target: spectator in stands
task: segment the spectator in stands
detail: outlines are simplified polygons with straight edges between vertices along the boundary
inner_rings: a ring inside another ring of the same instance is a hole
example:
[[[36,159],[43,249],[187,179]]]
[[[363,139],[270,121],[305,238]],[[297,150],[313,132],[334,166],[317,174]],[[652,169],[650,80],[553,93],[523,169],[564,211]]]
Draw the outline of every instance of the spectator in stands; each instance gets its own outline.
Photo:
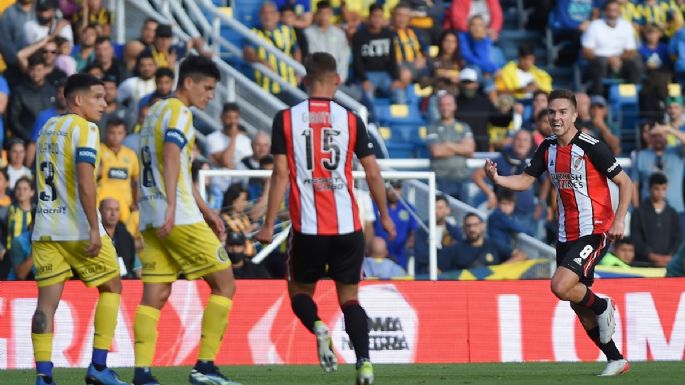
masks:
[[[654,72],[662,72],[669,73],[671,70],[671,61],[669,56],[668,47],[665,43],[661,42],[661,40],[663,33],[659,26],[653,23],[647,25],[644,29],[644,39],[639,49],[639,53],[642,59],[645,68],[648,75]]]
[[[7,193],[8,191],[9,177],[5,168],[0,168],[0,235],[8,234],[7,233],[6,228],[9,208],[12,203],[11,197]],[[11,262],[6,253],[6,238],[0,236],[0,280],[6,279],[9,270],[11,266]]]
[[[332,23],[333,14],[333,10],[328,0],[322,0],[317,3],[317,9],[314,16],[314,24],[304,30],[308,47],[310,53],[321,52],[326,52],[332,55],[336,59],[337,71],[342,83],[346,83],[349,72],[349,65],[351,57],[351,49],[344,31]]]
[[[7,252],[5,257],[8,261],[10,266],[10,270],[6,280],[33,280],[35,273],[33,266],[31,238],[31,231],[28,230],[23,232],[12,240],[11,248]]]
[[[240,162],[236,165],[236,169],[249,170],[255,170],[264,169],[265,164],[262,163],[269,157],[272,164],[274,158],[269,155],[271,143],[271,137],[266,133],[262,131],[258,131],[253,138],[251,142],[252,154],[241,159]],[[248,190],[248,196],[251,201],[257,199],[262,195],[263,185],[270,179],[256,178],[244,178],[244,184]]]
[[[57,56],[55,60],[55,67],[63,72],[68,76],[76,73],[76,62],[72,55],[72,51],[73,47],[72,43],[65,39],[58,36],[55,39],[55,43],[57,46]]]
[[[608,0],[604,6],[604,17],[591,22],[582,36],[583,57],[589,62],[588,73],[591,81],[590,94],[595,95],[604,95],[603,79],[609,75],[622,78],[629,83],[638,83],[642,74],[642,62],[637,52],[636,39],[631,24],[620,17],[620,5],[614,0]]]
[[[363,269],[364,275],[368,278],[389,279],[403,277],[407,275],[406,271],[400,266],[392,260],[388,258],[388,252],[385,240],[381,237],[375,236],[370,243],[368,255],[364,260]]]
[[[417,225],[416,221],[413,215],[414,207],[399,198],[401,191],[401,181],[391,181],[386,190],[387,201],[389,214],[395,225],[397,232],[395,239],[390,240],[378,219],[374,224],[375,235],[379,236],[385,239],[390,256],[401,266],[406,268],[408,259],[408,254],[407,250],[414,247],[414,238]],[[380,214],[374,203],[375,218],[380,218]]]
[[[274,0],[274,3],[278,9],[282,12],[284,8],[289,8],[293,14],[294,18],[293,27],[301,29],[305,29],[312,25],[314,17],[312,13],[312,6],[313,0]],[[317,10],[320,9],[319,3],[317,3]]]
[[[500,258],[496,248],[485,236],[485,224],[482,218],[476,213],[470,212],[465,215],[463,222],[463,228],[465,239],[460,245],[456,258],[452,258],[446,261],[444,265],[440,266],[441,271],[448,271],[460,269],[468,269],[488,265],[499,264]]]
[[[249,202],[248,199],[247,191],[239,182],[231,185],[226,191],[223,200],[223,205],[221,209],[221,216],[226,224],[226,231],[247,234],[257,230],[258,224],[252,222],[247,212]],[[254,245],[252,241],[245,241],[245,255],[253,257],[256,253]]]
[[[465,202],[469,203],[468,186],[468,180],[470,173],[467,163],[467,159],[472,156],[475,149],[475,143],[471,129],[469,125],[454,118],[457,106],[454,96],[450,94],[443,94],[439,99],[440,120],[433,122],[428,126],[426,139],[431,159],[431,168],[436,174],[439,190]]]
[[[86,25],[80,32],[80,37],[79,44],[74,47],[72,54],[76,62],[76,70],[79,72],[83,71],[96,60],[95,51],[95,44],[97,37],[96,29],[94,25]]]
[[[125,121],[126,113],[126,109],[117,102],[117,83],[115,78],[106,75],[102,80],[104,84],[105,92],[105,98],[107,105],[100,121],[96,123],[100,130],[101,134],[101,138],[105,136],[105,129],[107,121],[115,117]],[[128,124],[127,128],[131,128]]]
[[[428,44],[436,44],[439,40],[443,30],[441,25],[445,14],[446,8],[443,0],[412,0],[407,3],[411,9],[410,16],[411,16],[409,24],[412,27],[422,32],[426,37]],[[386,2],[388,4],[393,2]]]
[[[57,45],[53,39],[47,38],[43,38],[37,42],[25,47],[18,52],[17,57],[19,67],[23,73],[28,73],[28,61],[31,56],[36,55],[42,55],[45,62],[46,81],[52,84],[65,80],[66,80],[67,74],[56,66],[57,53]]]
[[[611,251],[604,256],[599,262],[598,264],[602,266],[629,268],[635,257],[635,246],[630,238],[626,237],[626,238],[614,240],[611,247]]]
[[[512,119],[512,112],[502,113],[493,103],[481,90],[478,72],[472,68],[466,67],[460,73],[460,91],[457,98],[457,102],[459,109],[456,114],[456,119],[466,123],[471,127],[476,143],[476,151],[489,151],[489,140],[487,130],[488,124],[500,127],[504,127],[508,126]]]
[[[589,134],[603,142],[607,145],[614,155],[619,155],[621,152],[621,146],[620,139],[613,133],[618,131],[618,128],[614,127],[608,118],[608,106],[605,98],[600,95],[593,95],[590,100],[590,120],[589,124],[584,124],[581,131]]]
[[[141,98],[139,102],[139,110],[144,105],[148,105],[151,99],[166,99],[172,95],[175,82],[175,75],[173,69],[166,67],[161,67],[156,70],[155,75],[155,91]]]
[[[119,218],[127,227],[132,234],[137,234],[138,216],[137,212],[139,164],[137,154],[131,149],[124,146],[123,142],[127,132],[124,120],[113,118],[107,122],[105,138],[100,146],[101,157],[98,167],[98,203],[107,198],[115,198],[119,204]]]
[[[528,116],[526,114],[524,110],[523,120],[521,128],[532,132],[536,130],[535,123],[536,125],[536,116],[542,111],[547,111],[548,101],[548,93],[540,90],[533,92],[532,103],[532,107]]]
[[[672,59],[674,68],[675,78],[681,85],[681,87],[685,87],[685,28],[681,28],[671,38],[668,43],[668,48],[669,54]]]
[[[245,129],[240,126],[240,110],[237,104],[229,102],[224,104],[221,116],[222,130],[218,130],[210,134],[207,138],[207,151],[210,161],[215,165],[219,167],[231,169],[236,169],[243,158],[253,155],[250,138],[244,133]],[[213,183],[216,180],[227,178],[213,178]],[[224,191],[229,182],[220,191]]]
[[[279,8],[280,23],[293,29],[298,43],[298,48],[299,48],[301,57],[305,58],[309,53],[308,41],[304,33],[304,29],[297,26],[297,19],[296,8],[291,4],[287,4]],[[311,21],[307,27],[307,28],[311,25]]]
[[[682,11],[674,1],[652,0],[644,0],[639,6],[641,10],[641,15],[638,20],[639,25],[645,29],[648,25],[653,25],[662,30],[667,38],[671,37],[675,32],[683,26],[683,16]]]
[[[552,129],[548,117],[548,112],[545,110],[538,112],[536,116],[535,125],[535,132],[533,133],[533,137],[535,146],[539,146],[544,139],[552,135]]]
[[[638,208],[633,211],[630,224],[631,236],[635,243],[636,255],[636,261],[659,267],[665,267],[671,260],[683,240],[683,233],[678,213],[667,203],[666,199],[668,180],[662,172],[655,172],[649,178],[649,197],[642,202]]]
[[[513,191],[505,189],[500,189],[497,195],[497,206],[488,217],[487,230],[488,237],[497,250],[500,257],[500,262],[514,262],[523,260],[527,258],[525,253],[515,247],[515,237],[520,234],[534,235],[530,227],[516,220],[514,216],[514,212],[516,208],[516,196]]]
[[[487,80],[495,74],[503,62],[501,52],[495,47],[492,39],[487,36],[487,30],[486,30],[483,17],[479,15],[474,15],[469,21],[469,31],[459,33],[460,40],[461,54],[467,65],[477,68],[483,75]]]
[[[137,279],[141,278],[142,270],[142,266],[136,255],[134,238],[128,230],[126,226],[120,219],[120,204],[117,199],[110,197],[100,201],[99,208],[103,226],[108,235],[112,240],[119,260],[120,272],[122,278]]]
[[[69,21],[56,17],[57,4],[57,0],[38,0],[35,7],[36,19],[28,20],[24,26],[24,35],[26,44],[32,44],[46,37],[54,39],[56,36],[60,36],[72,42],[73,42],[73,33]]]
[[[277,48],[285,54],[300,62],[302,58],[295,32],[292,27],[280,24],[278,11],[274,3],[266,1],[260,8],[260,26],[252,30],[262,38],[264,44],[270,44]],[[276,56],[260,46],[249,43],[244,46],[243,53],[244,60],[251,63],[259,63],[269,68],[289,84],[297,87],[297,81],[294,69],[289,65],[279,60]],[[260,71],[255,70],[255,80],[262,88],[287,101],[290,96],[282,90],[279,84]]]
[[[126,123],[130,126],[137,119],[139,110],[138,102],[142,97],[151,93],[155,90],[156,86],[154,77],[157,67],[151,53],[145,52],[138,57],[137,61],[136,70],[137,76],[131,77],[125,80],[119,85],[117,93],[117,103],[127,106]]]
[[[352,53],[355,81],[360,83],[363,90],[366,104],[370,111],[373,111],[373,105],[376,94],[385,97],[390,97],[393,103],[400,104],[406,103],[406,96],[399,79],[399,68],[397,64],[395,48],[393,41],[393,33],[388,29],[384,27],[385,22],[382,6],[374,4],[369,7],[369,18],[367,27],[357,30],[352,39]]]
[[[528,100],[532,99],[534,92],[539,91],[550,92],[552,88],[552,78],[547,72],[535,66],[535,51],[533,47],[527,44],[521,44],[518,49],[518,61],[511,61],[498,72],[495,80],[497,91],[500,93],[512,94],[517,100]]]
[[[16,185],[13,192],[14,199],[12,204],[9,208],[7,220],[7,251],[10,252],[14,245],[13,240],[29,230],[33,221],[33,200],[35,192],[32,179],[28,176],[23,176],[16,181]]]
[[[154,42],[156,32],[159,22],[153,18],[146,18],[141,28],[140,35],[139,37],[128,42],[124,48],[124,63],[127,70],[130,71],[134,70],[137,63],[138,56],[147,48],[152,46]]]
[[[571,64],[577,61],[581,46],[580,41],[581,37],[591,22],[594,7],[599,5],[599,0],[557,0],[555,7],[551,16],[551,21],[550,25],[553,33],[554,44],[565,43],[557,58],[557,63]]]
[[[150,52],[158,68],[168,68],[175,69],[177,63],[193,49],[203,55],[212,55],[205,48],[204,40],[199,37],[191,38],[186,44],[173,44],[173,31],[171,25],[161,24],[156,27],[154,42],[150,47],[146,48],[143,52]]]
[[[392,27],[394,35],[393,40],[398,63],[400,70],[400,80],[404,89],[410,84],[416,82],[425,77],[429,74],[428,61],[429,54],[428,49],[429,48],[422,31],[417,30],[410,26],[411,9],[408,3],[400,2],[394,7],[392,15]]]
[[[448,266],[452,264],[451,260],[458,257],[459,248],[464,238],[461,230],[456,223],[455,219],[451,216],[452,212],[448,201],[445,195],[439,194],[436,198],[435,208],[436,222],[436,237],[438,268],[443,271],[443,267]],[[425,274],[429,273],[429,257],[428,232],[422,227],[418,227],[416,232],[415,253],[415,274]]]
[[[2,149],[4,144],[5,136],[5,120],[7,116],[7,109],[9,101],[10,91],[9,85],[7,81],[4,76],[0,75],[0,149]]]
[[[99,65],[104,72],[104,76],[111,77],[116,80],[117,85],[123,81],[125,77],[125,71],[123,66],[119,60],[114,55],[114,49],[111,40],[108,36],[101,36],[96,39],[95,44],[95,63]]]
[[[450,7],[445,16],[443,25],[444,29],[455,29],[461,32],[465,32],[470,29],[471,20],[475,16],[480,16],[487,34],[492,41],[497,41],[503,26],[503,15],[502,8],[499,1],[495,0],[452,0]]]
[[[13,135],[27,142],[31,139],[31,134],[34,122],[39,112],[54,105],[56,94],[56,88],[51,84],[46,81],[46,75],[45,58],[40,53],[36,53],[29,58],[28,69],[28,77],[23,79],[21,83],[14,88],[10,97],[9,114],[8,122]]]
[[[35,19],[34,0],[17,0],[14,4],[5,9],[0,20],[0,36],[3,36],[0,40],[0,51],[4,60],[8,67],[4,75],[11,85],[18,83],[21,73],[18,66],[17,58],[17,54],[26,44],[26,40],[24,30],[24,26],[31,20]]]
[[[8,147],[8,164],[6,169],[9,177],[9,184],[8,186],[10,190],[14,190],[17,181],[23,177],[32,178],[32,170],[26,166],[27,161],[26,156],[26,149],[25,144],[21,139],[15,138],[11,138],[8,142],[7,149]]]
[[[253,263],[250,256],[246,255],[246,238],[244,234],[240,232],[229,231],[226,236],[225,247],[226,251],[231,262],[234,276],[239,279],[266,279],[271,278],[270,274],[262,264],[257,264]]]
[[[453,31],[446,31],[440,36],[438,53],[435,58],[429,61],[430,76],[429,81],[424,84],[432,86],[433,93],[429,99],[427,115],[429,121],[439,120],[440,116],[438,108],[438,99],[440,95],[446,92],[456,96],[459,92],[459,75],[464,63],[459,50],[459,40],[457,34]]]
[[[76,26],[76,30],[81,30],[86,25],[91,24],[96,26],[98,37],[110,37],[111,35],[113,19],[112,13],[103,5],[103,0],[85,0],[80,11],[75,13],[72,17],[73,26]]]
[[[525,228],[524,233],[537,234],[537,224],[543,213],[543,207],[542,203],[546,200],[549,190],[548,182],[543,182],[534,188],[519,192],[515,192],[515,202],[513,214],[514,219]],[[526,168],[534,150],[531,132],[520,130],[515,133],[511,146],[504,147],[492,161],[496,164],[499,174],[504,176],[520,174]],[[487,210],[496,208],[498,201],[497,195],[500,189],[493,188],[488,184],[484,170],[480,168],[473,172],[472,178],[474,182],[485,194],[487,198]],[[543,120],[547,120],[546,110]]]
[[[26,146],[26,162],[27,166],[32,166],[36,152],[36,143],[41,129],[50,118],[66,113],[66,101],[63,92],[66,81],[64,80],[56,84],[57,89],[56,94],[55,104],[39,113],[34,123],[31,135],[31,139]]]
[[[683,100],[682,96],[678,95],[672,97],[668,97],[666,101],[666,110],[665,123],[676,130],[685,131],[685,110],[683,107]],[[679,145],[678,140],[675,136],[669,135],[667,138],[667,146],[674,146]]]
[[[685,133],[664,125],[655,124],[649,129],[647,137],[649,147],[637,151],[633,161],[631,178],[633,182],[634,188],[632,203],[634,208],[638,208],[644,200],[650,196],[649,179],[654,172],[661,172],[670,178],[666,192],[666,199],[669,206],[673,207],[680,217],[681,228],[685,228],[685,206],[683,202],[683,173],[685,169]],[[682,142],[679,146],[671,147],[666,147],[666,138],[667,134],[672,134]]]

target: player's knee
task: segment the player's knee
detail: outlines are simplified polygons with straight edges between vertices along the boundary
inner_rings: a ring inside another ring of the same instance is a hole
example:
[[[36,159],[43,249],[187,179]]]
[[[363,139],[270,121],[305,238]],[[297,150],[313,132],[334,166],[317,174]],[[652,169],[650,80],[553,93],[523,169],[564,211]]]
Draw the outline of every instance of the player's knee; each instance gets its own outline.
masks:
[[[551,284],[551,290],[554,295],[559,299],[565,301],[569,300],[568,299],[568,294],[569,288],[565,285],[563,281],[554,279],[552,279]]]
[[[212,294],[221,296],[229,298],[233,298],[235,294],[236,290],[236,284],[234,279],[232,280],[219,280],[215,282],[210,284]]]
[[[116,277],[111,280],[99,286],[98,287],[99,292],[102,293],[110,293],[121,294],[122,290],[122,285],[120,277]]]

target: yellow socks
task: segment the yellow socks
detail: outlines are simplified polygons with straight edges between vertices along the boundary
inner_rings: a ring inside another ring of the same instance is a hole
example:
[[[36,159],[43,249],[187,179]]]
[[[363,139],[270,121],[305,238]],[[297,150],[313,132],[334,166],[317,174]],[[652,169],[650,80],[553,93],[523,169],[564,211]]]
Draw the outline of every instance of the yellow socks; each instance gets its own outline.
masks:
[[[160,310],[149,306],[139,305],[136,312],[134,324],[134,329],[135,343],[134,347],[135,355],[135,367],[151,367],[155,353],[157,338],[157,325],[160,315]]]
[[[105,292],[106,293],[101,293],[96,307],[94,322],[94,333],[93,348],[96,349],[109,350],[114,334],[117,322],[120,302],[120,294]]]
[[[51,361],[52,345],[53,337],[53,333],[44,333],[38,334],[32,333],[31,336],[32,341],[34,350],[34,355],[36,362],[47,362]]]
[[[210,295],[209,299],[203,314],[199,355],[197,360],[204,361],[213,361],[217,355],[224,332],[228,323],[228,315],[232,306],[232,300],[226,297],[215,295]]]

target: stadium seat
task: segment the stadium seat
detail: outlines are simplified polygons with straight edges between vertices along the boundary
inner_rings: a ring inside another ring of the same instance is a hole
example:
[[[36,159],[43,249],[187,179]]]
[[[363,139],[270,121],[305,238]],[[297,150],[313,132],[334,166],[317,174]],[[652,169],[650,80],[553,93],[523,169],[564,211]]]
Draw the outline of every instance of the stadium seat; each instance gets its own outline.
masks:
[[[398,158],[402,159],[407,158],[412,158],[415,156],[414,149],[414,144],[410,143],[404,143],[386,142],[386,147],[388,151],[390,158]]]
[[[617,121],[620,128],[620,137],[624,153],[628,153],[635,148],[637,127],[640,117],[638,94],[640,89],[640,85],[632,84],[615,84],[609,87],[609,103],[611,107],[611,113],[615,121]]]

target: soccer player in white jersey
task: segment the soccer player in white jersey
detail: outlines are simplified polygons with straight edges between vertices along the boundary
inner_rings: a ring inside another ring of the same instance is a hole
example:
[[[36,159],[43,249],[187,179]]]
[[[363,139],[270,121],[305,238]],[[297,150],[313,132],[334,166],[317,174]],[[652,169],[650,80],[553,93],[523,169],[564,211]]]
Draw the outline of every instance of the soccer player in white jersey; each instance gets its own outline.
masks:
[[[357,384],[369,385],[374,382],[374,374],[369,355],[368,316],[358,300],[358,286],[361,279],[364,256],[364,239],[357,205],[353,192],[352,167],[354,153],[366,171],[366,178],[372,196],[380,210],[380,221],[392,239],[395,234],[395,227],[387,211],[385,189],[366,129],[360,118],[332,100],[340,80],[336,70],[336,61],[329,53],[318,52],[308,57],[305,62],[306,74],[304,81],[309,93],[309,98],[293,107],[281,111],[275,116],[272,131],[272,149],[274,164],[265,223],[255,239],[265,243],[271,243],[275,220],[289,183],[290,187],[290,201],[289,208],[292,225],[288,248],[288,286],[292,309],[304,326],[316,336],[320,363],[325,372],[336,371],[337,365],[327,327],[319,317],[317,307],[312,298],[318,280],[327,275],[335,281],[339,303],[344,316],[346,331],[354,348],[357,359]]]
[[[144,287],[143,296],[135,317],[135,368],[133,384],[138,385],[159,385],[151,373],[157,338],[157,325],[161,310],[170,295],[173,283],[181,272],[190,280],[202,278],[210,285],[211,293],[203,313],[198,361],[188,377],[191,384],[233,385],[238,384],[224,377],[214,364],[227,323],[236,287],[229,258],[218,238],[225,231],[223,220],[204,203],[191,178],[191,153],[196,139],[190,107],[204,108],[213,97],[220,74],[216,64],[208,57],[190,56],[181,63],[175,95],[152,106],[140,132],[139,162],[141,167],[139,184],[140,192],[140,226],[145,245],[141,255]]]
[[[97,287],[100,294],[95,312],[92,362],[88,368],[85,380],[87,384],[106,385],[120,385],[126,383],[119,380],[115,372],[106,367],[106,359],[114,333],[119,309],[121,288],[117,256],[111,240],[107,235],[98,217],[96,199],[95,165],[99,162],[99,128],[92,122],[100,120],[106,106],[104,84],[89,74],[75,74],[68,78],[64,88],[64,93],[67,103],[67,113],[47,121],[40,131],[36,146],[37,183],[38,197],[35,222],[32,237],[33,260],[35,265],[38,289],[38,302],[32,321],[32,338],[37,372],[36,385],[53,384],[51,356],[55,313],[61,297],[65,281],[72,277],[72,269],[76,271],[80,279],[89,287]]]

